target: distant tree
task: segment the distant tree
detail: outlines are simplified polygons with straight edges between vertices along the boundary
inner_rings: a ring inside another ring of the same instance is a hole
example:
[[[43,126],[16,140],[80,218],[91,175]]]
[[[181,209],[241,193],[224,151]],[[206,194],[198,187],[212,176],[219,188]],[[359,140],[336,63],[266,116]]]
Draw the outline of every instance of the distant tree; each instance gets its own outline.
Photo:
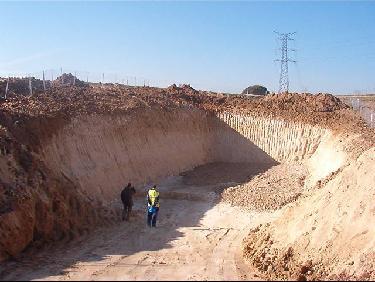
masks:
[[[242,91],[242,94],[246,94],[261,95],[265,95],[269,93],[266,87],[259,85],[254,85],[246,88]]]

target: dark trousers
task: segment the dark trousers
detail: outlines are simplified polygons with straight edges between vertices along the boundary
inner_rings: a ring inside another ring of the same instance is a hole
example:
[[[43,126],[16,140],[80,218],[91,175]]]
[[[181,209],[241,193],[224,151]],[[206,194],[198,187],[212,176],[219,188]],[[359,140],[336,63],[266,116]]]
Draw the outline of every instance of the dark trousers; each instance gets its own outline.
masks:
[[[147,222],[148,226],[152,227],[156,227],[156,223],[159,209],[160,208],[156,207],[154,212],[152,212],[148,211],[147,218]]]
[[[122,220],[124,220],[128,221],[130,216],[130,214],[132,210],[132,204],[128,203],[130,204],[125,204],[124,202],[123,207],[124,207],[122,215]]]

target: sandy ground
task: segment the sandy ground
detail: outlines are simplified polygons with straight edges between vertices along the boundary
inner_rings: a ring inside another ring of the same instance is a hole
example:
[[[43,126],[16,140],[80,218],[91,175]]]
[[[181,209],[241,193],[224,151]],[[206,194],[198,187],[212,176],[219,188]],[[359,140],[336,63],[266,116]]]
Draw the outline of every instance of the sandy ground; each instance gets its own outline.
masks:
[[[8,280],[240,280],[256,278],[249,271],[243,261],[241,244],[249,229],[261,222],[272,219],[269,214],[252,212],[224,203],[218,203],[217,190],[234,183],[222,182],[228,180],[219,170],[214,178],[215,166],[209,167],[205,166],[182,176],[168,178],[160,185],[161,197],[161,209],[157,228],[151,229],[146,226],[144,200],[142,191],[138,190],[133,216],[129,222],[124,222],[116,226],[100,230],[84,238],[51,249],[47,249],[17,262],[9,262],[1,268],[1,279]],[[222,171],[234,170],[241,171],[249,177],[249,166],[218,164]]]

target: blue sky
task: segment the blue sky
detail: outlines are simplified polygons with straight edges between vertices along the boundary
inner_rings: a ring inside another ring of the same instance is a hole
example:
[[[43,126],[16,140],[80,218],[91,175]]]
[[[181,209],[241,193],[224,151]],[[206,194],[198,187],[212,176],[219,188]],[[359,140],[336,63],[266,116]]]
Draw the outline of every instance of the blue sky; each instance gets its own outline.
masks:
[[[149,79],[151,84],[165,86],[172,83],[190,83],[194,88],[236,93],[251,84],[261,84],[277,92],[279,77],[279,64],[273,61],[279,56],[277,39],[273,31],[296,32],[295,41],[289,43],[297,52],[290,55],[299,62],[289,65],[290,91],[328,92],[338,94],[358,91],[375,93],[375,2],[343,1],[325,2],[250,2],[211,2],[0,2],[0,32],[1,36],[0,53],[0,74],[32,73],[46,69],[57,69],[61,67],[65,70],[89,71],[91,75],[103,73],[142,77]]]

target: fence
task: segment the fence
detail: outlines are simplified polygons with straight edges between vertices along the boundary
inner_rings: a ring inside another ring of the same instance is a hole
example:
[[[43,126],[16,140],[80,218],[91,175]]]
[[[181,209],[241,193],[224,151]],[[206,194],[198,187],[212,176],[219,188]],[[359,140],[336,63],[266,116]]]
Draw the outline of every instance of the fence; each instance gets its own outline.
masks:
[[[35,91],[42,90],[46,90],[50,88],[68,84],[71,85],[75,85],[81,83],[100,83],[104,84],[106,83],[121,84],[131,86],[167,86],[169,85],[167,81],[155,81],[151,82],[151,80],[145,77],[120,74],[111,72],[97,72],[79,71],[61,68],[59,69],[50,69],[32,73],[0,73],[0,84],[0,96],[7,98],[8,92],[17,90],[23,93],[29,93],[31,96]]]
[[[190,82],[184,81],[177,82],[169,79],[150,79],[143,76],[129,75],[112,72],[97,72],[81,71],[65,68],[61,68],[57,69],[48,69],[36,72],[30,72],[26,73],[22,72],[0,72],[0,97],[7,97],[7,94],[12,91],[19,90],[15,84],[15,80],[22,80],[22,88],[19,92],[32,94],[36,91],[44,90],[61,85],[80,83],[84,82],[87,83],[107,83],[120,84],[129,86],[154,87],[167,87],[173,84],[190,84]],[[62,74],[72,74],[66,77],[71,80],[67,84]],[[199,84],[196,84],[199,88]]]
[[[350,103],[353,109],[359,112],[363,119],[368,123],[370,127],[375,128],[375,110],[374,108],[367,105],[366,102],[363,101],[359,98],[351,98],[350,101]]]

